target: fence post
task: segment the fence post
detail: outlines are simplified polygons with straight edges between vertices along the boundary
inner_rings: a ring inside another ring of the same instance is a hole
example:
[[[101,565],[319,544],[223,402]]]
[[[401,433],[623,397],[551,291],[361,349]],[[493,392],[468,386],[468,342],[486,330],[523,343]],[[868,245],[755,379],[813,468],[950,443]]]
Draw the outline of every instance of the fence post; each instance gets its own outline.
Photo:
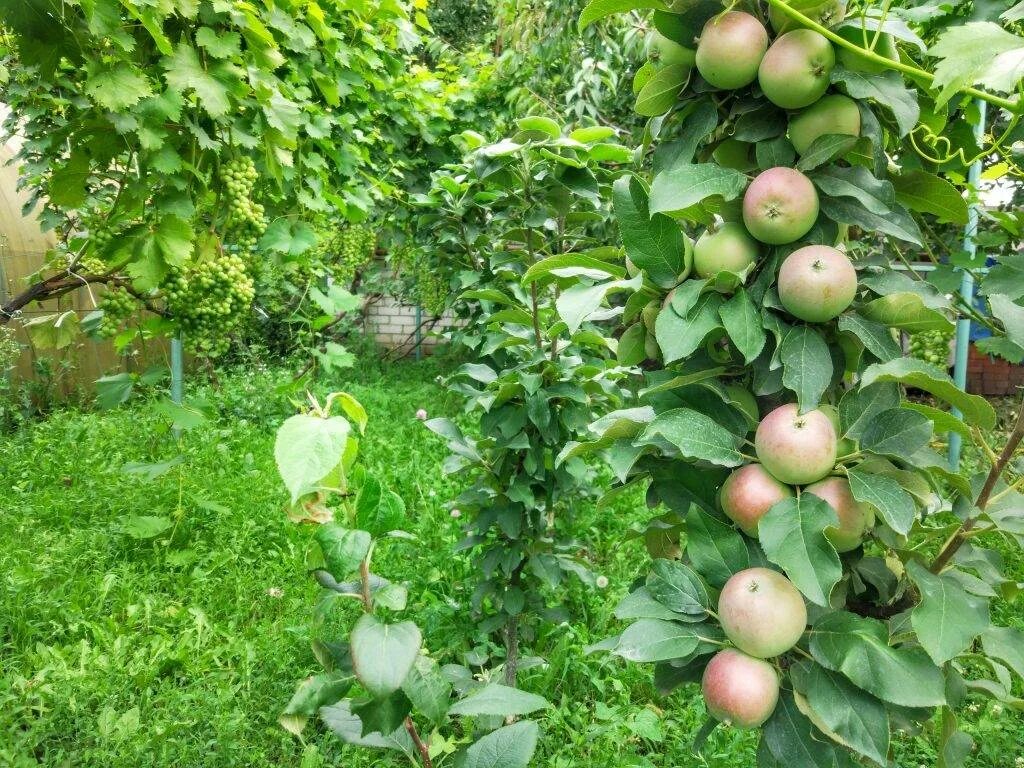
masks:
[[[969,317],[962,316],[957,320],[955,345],[954,382],[959,389],[966,390],[967,374],[971,327],[971,321]],[[978,202],[974,201],[969,208],[967,224],[964,231],[964,249],[972,262],[976,253],[976,237],[979,218]],[[974,276],[969,270],[963,269],[960,291],[962,299],[969,307],[974,305]],[[959,466],[962,443],[961,435],[952,431],[949,435],[949,466],[955,472]],[[980,147],[982,143],[985,130],[987,104],[979,99],[977,103],[980,115],[974,133]],[[983,159],[979,158],[970,166],[968,180],[976,192],[982,171]],[[959,409],[952,408],[954,415],[960,417]]]
[[[422,307],[417,303],[415,310],[415,322],[416,326],[415,331],[415,358],[418,362],[422,357],[422,332],[421,328],[422,320]]]
[[[182,404],[183,396],[183,345],[180,333],[172,337],[170,344],[171,358],[171,382],[170,393],[172,402],[178,405]],[[181,429],[174,429],[174,436],[177,441],[181,436]]]

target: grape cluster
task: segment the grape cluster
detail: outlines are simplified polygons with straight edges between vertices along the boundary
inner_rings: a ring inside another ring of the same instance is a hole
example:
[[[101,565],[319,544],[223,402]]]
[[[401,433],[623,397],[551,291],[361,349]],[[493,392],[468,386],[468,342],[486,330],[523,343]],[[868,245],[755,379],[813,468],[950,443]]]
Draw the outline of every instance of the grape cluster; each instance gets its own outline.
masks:
[[[417,266],[415,291],[418,304],[432,315],[440,315],[444,311],[449,295],[448,285],[437,272],[424,262],[420,262]]]
[[[255,293],[253,281],[247,271],[244,261],[237,255],[225,254],[208,261],[204,261],[172,274],[164,284],[167,307],[183,331],[186,345],[195,353],[215,358],[229,349],[231,333],[242,324]]]
[[[90,240],[94,254],[105,252],[114,239],[115,233],[111,228],[98,224],[95,229],[90,228]]]
[[[909,351],[912,356],[923,361],[945,367],[948,361],[950,346],[953,336],[953,332],[938,330],[917,332],[909,337]]]
[[[374,229],[364,224],[348,225],[342,228],[332,237],[322,239],[318,247],[320,259],[329,267],[333,277],[340,284],[347,285],[352,282],[357,271],[373,258],[376,247],[376,233]]]
[[[98,306],[103,312],[103,317],[97,332],[102,338],[110,338],[116,335],[126,324],[129,319],[136,313],[138,306],[136,299],[125,289],[115,287],[107,290],[98,302]]]
[[[239,157],[228,162],[221,168],[221,180],[227,193],[229,211],[227,223],[225,240],[235,244],[243,251],[252,251],[267,228],[265,218],[265,210],[263,205],[252,200],[252,193],[259,176],[252,159],[248,157]]]
[[[77,274],[98,275],[104,275],[108,270],[107,265],[100,259],[94,256],[89,256],[79,260],[76,269]]]

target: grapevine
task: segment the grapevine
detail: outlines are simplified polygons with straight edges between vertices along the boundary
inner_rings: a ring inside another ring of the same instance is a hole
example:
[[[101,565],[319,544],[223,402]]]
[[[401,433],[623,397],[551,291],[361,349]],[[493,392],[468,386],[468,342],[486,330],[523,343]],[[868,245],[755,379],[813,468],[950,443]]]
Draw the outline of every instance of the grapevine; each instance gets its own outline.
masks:
[[[253,201],[252,194],[259,175],[254,163],[250,157],[238,157],[226,163],[221,170],[221,179],[228,198],[228,213],[225,239],[237,245],[241,251],[248,252],[255,249],[259,239],[266,230],[265,210],[263,205]]]
[[[215,258],[192,265],[185,270],[174,273],[164,284],[167,307],[184,333],[185,343],[192,351],[214,358],[225,353],[229,347],[231,334],[242,324],[254,296],[254,284],[243,260],[238,255],[224,254]]]
[[[376,248],[376,231],[366,224],[350,224],[337,231],[333,236],[322,238],[315,254],[323,264],[329,268],[333,278],[338,284],[347,285],[352,283],[357,272],[373,258]]]
[[[953,332],[941,330],[924,331],[913,334],[909,337],[909,353],[916,358],[943,367],[947,367],[951,342],[953,338]]]
[[[126,289],[114,287],[108,290],[99,301],[98,305],[103,313],[102,321],[97,332],[102,338],[110,338],[118,334],[132,317],[137,310],[138,306],[137,302]]]

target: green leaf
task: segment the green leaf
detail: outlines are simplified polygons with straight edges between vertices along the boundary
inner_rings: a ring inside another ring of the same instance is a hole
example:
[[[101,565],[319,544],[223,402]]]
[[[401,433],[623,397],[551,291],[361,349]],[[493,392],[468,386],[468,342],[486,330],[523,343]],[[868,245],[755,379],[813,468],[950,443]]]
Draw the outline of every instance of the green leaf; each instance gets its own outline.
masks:
[[[130,397],[135,384],[133,376],[129,372],[102,377],[95,382],[96,390],[96,399],[98,407],[102,410],[109,410],[127,401]]]
[[[780,136],[773,139],[758,142],[755,148],[755,156],[758,167],[763,170],[781,166],[792,166],[796,156],[793,146],[785,136]]]
[[[968,394],[959,389],[945,371],[931,364],[913,358],[905,357],[885,363],[881,363],[870,366],[864,373],[862,379],[862,386],[868,386],[876,382],[895,381],[907,386],[923,390],[959,409],[968,422],[985,430],[992,429],[995,424],[995,411],[989,402],[980,396]]]
[[[898,407],[902,401],[898,385],[884,382],[866,386],[862,385],[858,388],[844,393],[839,405],[839,412],[843,436],[859,440],[865,430],[874,420],[877,415],[883,411]]]
[[[165,263],[172,266],[181,267],[185,265],[192,253],[192,244],[194,233],[192,226],[189,222],[175,215],[168,215],[160,219],[153,234],[156,245]]]
[[[969,428],[962,419],[950,412],[921,403],[905,402],[902,407],[922,414],[932,422],[936,433],[949,432],[954,432],[969,440],[972,438]]]
[[[749,557],[746,544],[742,536],[732,527],[714,518],[697,505],[691,505],[686,517],[686,552],[694,567],[713,587],[721,588],[732,575],[748,567]]]
[[[529,116],[516,120],[517,127],[522,131],[534,131],[543,133],[552,138],[557,139],[561,136],[562,130],[558,123],[551,119],[543,116]]]
[[[916,125],[921,114],[915,91],[907,87],[901,74],[892,70],[876,73],[847,70],[839,64],[831,72],[831,82],[844,85],[848,95],[856,99],[872,99],[892,113],[896,120],[901,138],[909,133]]]
[[[84,86],[85,92],[99,105],[114,112],[124,111],[152,93],[151,85],[145,75],[123,61],[119,64],[96,68],[90,67],[90,72]]]
[[[650,197],[650,208],[653,213],[667,213],[684,210],[712,196],[721,196],[726,201],[734,199],[744,191],[748,182],[747,177],[741,172],[714,164],[690,164],[673,166],[655,175],[652,185]]]
[[[86,183],[90,174],[90,163],[88,155],[84,152],[73,149],[67,162],[63,164],[55,164],[47,187],[49,199],[52,204],[59,207],[75,209],[82,205],[86,198]]]
[[[880,412],[863,432],[859,446],[864,450],[898,459],[905,459],[929,444],[932,433],[932,426],[930,421],[920,413],[908,409],[896,408]]]
[[[825,726],[841,743],[882,766],[887,766],[890,735],[890,726],[888,714],[884,706],[879,700],[856,687],[838,674],[807,660],[802,660],[790,669],[790,676],[796,691],[805,697],[808,705],[821,725]]]
[[[817,732],[811,722],[797,707],[792,693],[787,690],[782,690],[775,710],[764,726],[762,742],[777,762],[780,768],[787,766],[794,768],[835,768],[842,765],[841,755],[834,746],[817,738]],[[758,766],[764,765],[759,756]]]
[[[282,715],[293,715],[314,716],[322,706],[330,705],[336,703],[351,689],[354,679],[350,674],[342,671],[335,671],[309,677],[301,682],[290,700],[283,710]]]
[[[411,758],[414,748],[411,738],[403,726],[388,734],[372,733],[363,736],[363,724],[359,717],[352,712],[350,700],[343,700],[334,705],[323,707],[319,710],[320,719],[335,735],[345,743],[365,747],[395,749],[403,752]]]
[[[595,285],[590,285],[583,283],[572,285],[560,292],[556,299],[556,309],[570,333],[574,333],[600,309],[607,295],[625,290],[636,291],[643,286],[643,276],[639,274],[629,280],[618,280],[602,282]]]
[[[522,279],[522,284],[527,285],[533,282],[549,283],[558,277],[587,277],[594,280],[603,280],[609,278],[621,279],[626,275],[624,267],[589,256],[577,253],[565,253],[547,257],[529,267]]]
[[[330,523],[317,527],[315,538],[322,551],[326,568],[336,580],[341,581],[358,568],[369,551],[372,539],[368,532],[360,530],[350,530],[337,523]]]
[[[943,664],[970,647],[974,639],[987,629],[990,622],[988,601],[967,593],[956,579],[948,575],[934,574],[918,562],[912,560],[907,565],[908,575],[920,590],[921,600],[914,608],[911,614],[911,621],[920,643],[937,665]]]
[[[940,311],[927,306],[926,299],[917,293],[907,292],[896,292],[873,300],[861,308],[861,313],[869,319],[893,328],[905,330],[911,333],[934,330],[947,332],[954,328],[952,321]]]
[[[695,306],[682,318],[678,313],[675,300],[658,314],[655,324],[655,337],[667,364],[690,356],[700,345],[709,334],[722,326],[719,314],[723,301],[721,295],[716,292],[710,292],[697,297]],[[682,299],[686,294],[681,288],[676,295]]]
[[[421,635],[417,626],[411,621],[388,625],[382,622],[371,614],[363,614],[356,623],[350,638],[352,657],[356,675],[360,682],[373,697],[380,699],[399,689],[412,668],[421,647]]]
[[[505,726],[485,735],[467,748],[461,768],[527,768],[533,758],[540,730],[535,722],[524,720]]]
[[[885,233],[901,240],[917,245],[922,245],[922,236],[917,224],[907,212],[898,206],[883,214],[878,214],[866,209],[860,201],[850,198],[839,198],[823,196],[820,203],[822,213],[835,222],[859,227],[865,231]]]
[[[833,134],[826,134],[816,138],[796,163],[796,169],[805,172],[813,170],[845,154],[857,144],[859,137],[847,135]]]
[[[1006,295],[1010,300],[1016,301],[1024,297],[1024,253],[1012,253],[1001,256],[997,264],[992,267],[981,283],[980,292],[987,296],[998,294]]]
[[[1024,347],[1024,308],[1014,302],[1007,296],[1003,294],[994,294],[989,296],[989,301],[992,313],[1003,325],[1008,340],[1020,347]]]
[[[686,657],[696,649],[700,641],[694,625],[656,619],[640,619],[629,626],[621,635],[613,653],[629,661],[638,662],[654,662]]]
[[[452,690],[452,685],[440,670],[436,661],[427,655],[419,654],[402,686],[403,691],[412,703],[417,714],[421,714],[435,724],[443,723],[447,713]]]
[[[882,700],[904,707],[932,707],[945,704],[945,682],[942,672],[931,660],[926,652],[918,647],[895,648],[890,646],[887,626],[878,620],[861,617],[847,612],[834,612],[823,617],[814,624],[810,633],[810,650],[814,658],[824,667],[843,674],[855,685]]]
[[[349,421],[341,417],[321,418],[300,414],[288,419],[278,431],[275,443],[275,460],[282,479],[290,493],[293,505],[302,495],[313,491],[340,462],[345,449],[350,431]]]
[[[638,115],[653,117],[666,113],[677,103],[680,93],[687,83],[690,77],[691,67],[684,65],[670,65],[658,69],[647,83],[640,89],[635,103],[634,110]]]
[[[710,605],[710,599],[705,586],[697,573],[687,566],[679,562],[662,559],[655,559],[645,585],[652,598],[676,613],[704,618]]]
[[[966,201],[959,190],[948,181],[938,176],[918,170],[905,172],[893,178],[897,201],[911,210],[935,215],[939,220],[959,225],[966,225],[968,218],[968,209]]]
[[[845,167],[837,166],[827,166],[811,176],[815,185],[827,195],[834,198],[853,198],[865,209],[871,213],[883,216],[890,214],[896,201],[893,185],[889,181],[876,178],[865,168],[858,166]]]
[[[194,91],[201,105],[211,117],[217,118],[227,114],[231,105],[227,86],[207,71],[203,66],[194,48],[186,43],[179,43],[172,54],[163,59],[166,81],[171,88],[183,93],[188,90]]]
[[[1007,664],[1020,678],[1024,679],[1024,632],[1014,628],[993,626],[985,630],[981,637],[982,646],[986,654]]]
[[[400,528],[405,519],[405,504],[401,497],[389,490],[382,487],[378,480],[372,476],[366,475],[356,500],[356,525],[373,535],[378,536]]]
[[[767,559],[782,568],[793,583],[808,599],[818,605],[827,606],[832,589],[842,576],[842,567],[835,549],[825,536],[825,528],[838,526],[838,516],[829,504],[811,494],[804,494],[796,498],[786,499],[773,505],[758,523],[758,537]]]
[[[316,244],[318,240],[316,233],[309,224],[301,221],[295,221],[285,218],[278,218],[270,224],[260,240],[260,248],[264,250],[281,253],[292,257],[300,256]]]
[[[236,32],[225,32],[221,34],[209,27],[201,27],[196,34],[196,43],[207,51],[209,55],[215,58],[224,59],[239,55],[241,51],[241,36]]]
[[[578,23],[579,29],[582,30],[594,22],[611,15],[627,12],[638,9],[652,9],[664,11],[669,10],[669,6],[662,0],[592,0],[581,13]]]
[[[726,331],[737,350],[743,355],[746,363],[751,363],[761,352],[766,342],[766,337],[760,312],[745,290],[741,286],[734,295],[719,308],[719,316]]]
[[[486,715],[501,716],[524,715],[552,706],[544,697],[518,689],[496,683],[492,683],[452,705],[448,714],[472,716]]]
[[[675,285],[684,268],[684,258],[687,247],[686,239],[676,222],[669,217],[659,214],[649,216],[647,193],[641,181],[634,176],[630,175],[619,178],[613,186],[613,208],[626,254],[638,268],[642,269],[653,282],[662,287],[669,288]]]
[[[851,333],[864,344],[865,348],[882,362],[887,362],[902,356],[902,351],[887,327],[856,313],[845,313],[838,318],[838,329],[842,332]]]
[[[852,494],[857,501],[869,505],[875,509],[888,526],[898,533],[904,535],[909,533],[917,516],[917,510],[913,499],[895,479],[884,475],[853,470],[849,470],[848,477]]]
[[[121,532],[136,540],[143,540],[155,538],[173,527],[173,520],[163,516],[147,516],[134,515],[122,517],[119,527]]]
[[[709,416],[688,408],[677,408],[659,414],[644,430],[637,439],[637,445],[658,444],[660,439],[665,440],[676,448],[682,458],[705,461],[718,466],[735,467],[743,463],[743,459],[738,450],[740,438],[730,432]]]
[[[1020,37],[990,21],[973,21],[954,26],[944,30],[928,51],[928,55],[940,59],[934,70],[934,86],[940,90],[935,103],[940,106],[965,87],[976,84],[995,91],[1009,93],[1015,91],[1024,75],[1024,42]]]
[[[676,613],[655,600],[646,587],[639,587],[623,597],[614,610],[615,617],[620,620],[647,618],[670,620],[676,618]]]
[[[780,348],[779,353],[783,368],[783,384],[797,395],[800,412],[805,413],[816,408],[820,402],[822,396],[832,379],[833,371],[832,358],[826,343],[820,334],[809,326],[794,326],[786,335]]]

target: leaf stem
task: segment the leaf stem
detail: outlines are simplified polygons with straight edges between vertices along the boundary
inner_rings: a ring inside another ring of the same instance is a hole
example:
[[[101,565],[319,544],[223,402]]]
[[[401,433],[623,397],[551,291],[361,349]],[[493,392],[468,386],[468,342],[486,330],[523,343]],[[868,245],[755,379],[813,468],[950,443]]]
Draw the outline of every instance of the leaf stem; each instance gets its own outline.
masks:
[[[406,717],[404,721],[404,725],[419,753],[423,762],[424,768],[434,768],[431,760],[428,747],[422,740],[411,717]]]
[[[789,6],[786,0],[766,0],[770,5],[791,18],[822,35],[835,44],[853,52],[872,62],[925,81],[933,88],[935,75],[928,71],[887,58],[848,41]],[[987,102],[1006,110],[1015,115],[1024,112],[1024,100],[1012,101],[972,87],[962,87],[958,91]]]

